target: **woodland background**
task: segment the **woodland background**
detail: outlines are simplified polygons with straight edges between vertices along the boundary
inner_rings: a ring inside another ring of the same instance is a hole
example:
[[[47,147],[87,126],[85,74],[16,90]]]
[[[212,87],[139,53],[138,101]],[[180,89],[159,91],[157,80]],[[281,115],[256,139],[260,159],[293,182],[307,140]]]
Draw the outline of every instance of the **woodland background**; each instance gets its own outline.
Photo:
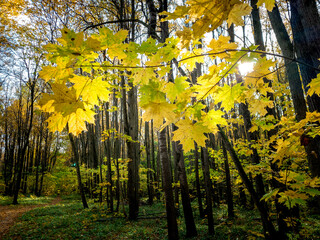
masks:
[[[312,0],[277,1],[273,0],[209,0],[170,1],[166,0],[94,0],[27,0],[0,0],[0,80],[1,84],[0,105],[0,191],[3,199],[11,198],[14,205],[25,196],[66,196],[77,192],[84,208],[104,206],[107,214],[139,223],[143,206],[166,204],[167,238],[218,236],[221,223],[216,217],[220,209],[226,209],[223,220],[236,225],[243,211],[251,211],[258,216],[255,225],[260,227],[257,231],[248,225],[246,231],[252,231],[251,238],[284,239],[315,239],[319,232],[320,142],[319,132],[320,84],[319,68],[320,48],[320,22],[318,1]],[[208,226],[204,234],[202,226]]]

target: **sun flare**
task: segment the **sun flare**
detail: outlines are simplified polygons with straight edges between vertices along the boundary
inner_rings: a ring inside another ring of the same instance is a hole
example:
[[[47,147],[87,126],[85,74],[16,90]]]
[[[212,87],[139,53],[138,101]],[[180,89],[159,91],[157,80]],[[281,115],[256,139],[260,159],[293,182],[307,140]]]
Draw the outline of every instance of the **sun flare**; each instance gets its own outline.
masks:
[[[254,63],[252,62],[242,62],[244,63],[240,63],[238,66],[239,71],[241,75],[246,75],[248,73],[253,71],[253,69]]]

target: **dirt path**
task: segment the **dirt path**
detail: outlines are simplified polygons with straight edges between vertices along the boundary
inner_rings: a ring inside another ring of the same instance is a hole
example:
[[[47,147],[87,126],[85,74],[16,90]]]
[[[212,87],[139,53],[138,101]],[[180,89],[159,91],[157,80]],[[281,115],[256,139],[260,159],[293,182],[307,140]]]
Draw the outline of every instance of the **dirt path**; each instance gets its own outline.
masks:
[[[47,204],[31,205],[28,206],[24,205],[14,205],[0,206],[0,240],[6,234],[13,225],[17,219],[21,216],[26,212],[38,207],[42,207],[50,205],[54,205],[60,202],[62,198],[58,197],[51,202]]]

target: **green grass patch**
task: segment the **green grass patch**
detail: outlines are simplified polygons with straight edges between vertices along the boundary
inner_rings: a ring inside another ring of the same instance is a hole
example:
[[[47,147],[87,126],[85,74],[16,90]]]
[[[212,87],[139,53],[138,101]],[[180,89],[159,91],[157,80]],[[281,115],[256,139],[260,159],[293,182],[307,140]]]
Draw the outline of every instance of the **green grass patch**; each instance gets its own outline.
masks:
[[[55,197],[42,196],[44,197],[37,197],[33,195],[29,195],[31,196],[19,196],[18,201],[19,204],[22,205],[31,205],[46,204],[51,202],[54,198]],[[13,200],[13,197],[4,196],[0,196],[0,205],[11,205]]]
[[[4,239],[6,240],[13,239],[81,239],[85,240],[90,239],[161,239],[167,239],[167,225],[165,215],[165,206],[161,203],[157,203],[152,206],[140,206],[139,221],[128,221],[122,213],[110,213],[105,204],[101,204],[90,202],[90,209],[83,209],[81,202],[78,197],[67,197],[57,205],[52,205],[35,209],[23,215],[17,223],[12,227],[10,231]],[[227,206],[222,204],[219,208],[214,208],[215,236],[207,236],[207,220],[200,218],[197,214],[197,209],[194,210],[198,237],[189,239],[213,239],[217,240],[234,239],[263,239],[262,234],[262,227],[259,215],[256,210],[236,209],[236,217],[233,219],[227,219]],[[319,227],[312,227],[312,219],[303,224],[307,231],[304,236],[312,236],[312,233],[319,233]],[[185,240],[185,227],[182,208],[180,211],[181,215],[178,220],[180,238]]]

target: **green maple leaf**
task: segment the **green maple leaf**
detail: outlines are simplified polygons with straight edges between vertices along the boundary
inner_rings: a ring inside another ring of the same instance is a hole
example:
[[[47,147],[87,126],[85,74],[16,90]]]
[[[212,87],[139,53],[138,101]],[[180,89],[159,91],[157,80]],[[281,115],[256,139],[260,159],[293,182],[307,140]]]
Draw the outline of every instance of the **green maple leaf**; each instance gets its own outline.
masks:
[[[181,95],[185,90],[185,89],[189,87],[189,83],[186,81],[187,77],[177,77],[176,79],[175,77],[174,83],[169,82],[166,86],[166,90],[167,96],[171,102],[174,102],[175,99],[180,97]]]
[[[245,89],[240,82],[239,84],[237,84],[232,87],[226,84],[224,84],[224,86],[217,90],[216,94],[214,95],[214,99],[216,103],[221,102],[221,108],[225,108],[223,109],[228,112],[229,111],[234,107],[234,103],[237,102],[237,103],[244,102],[245,100],[243,94],[243,93]]]

